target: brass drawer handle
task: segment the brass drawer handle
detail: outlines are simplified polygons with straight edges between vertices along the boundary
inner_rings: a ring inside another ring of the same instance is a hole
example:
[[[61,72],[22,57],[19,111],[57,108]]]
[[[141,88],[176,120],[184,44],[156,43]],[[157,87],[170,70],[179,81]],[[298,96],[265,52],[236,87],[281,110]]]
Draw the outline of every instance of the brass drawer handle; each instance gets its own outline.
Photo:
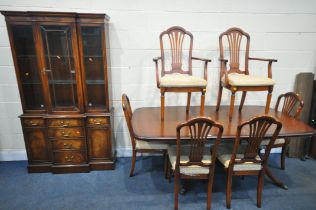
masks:
[[[38,124],[39,123],[35,123],[32,121],[30,121],[30,124],[33,126],[37,126]]]
[[[73,155],[69,157],[67,156],[65,157],[65,161],[69,162],[73,161],[74,157]]]
[[[72,144],[70,143],[71,144],[64,143],[63,145],[65,149],[71,149],[72,148]]]
[[[69,132],[68,134],[63,131],[62,132],[63,136],[65,137],[69,137]]]
[[[102,123],[99,121],[94,123],[96,124],[94,125],[100,125]]]
[[[62,121],[58,124],[61,124],[59,125],[65,127],[69,126],[69,122],[65,123],[66,122]]]

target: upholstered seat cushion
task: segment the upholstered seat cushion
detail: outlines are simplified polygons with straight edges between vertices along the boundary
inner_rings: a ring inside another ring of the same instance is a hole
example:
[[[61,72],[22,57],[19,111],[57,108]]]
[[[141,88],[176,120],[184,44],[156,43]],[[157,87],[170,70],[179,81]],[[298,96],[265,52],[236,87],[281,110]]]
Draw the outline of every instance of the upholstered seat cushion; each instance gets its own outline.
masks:
[[[160,87],[202,87],[202,88],[207,86],[207,81],[201,78],[185,74],[175,73],[173,74],[167,74],[164,76],[160,78]]]
[[[229,85],[236,86],[267,86],[274,85],[275,83],[275,81],[269,78],[261,77],[254,76],[236,73],[230,73],[232,74],[228,74],[228,81]],[[225,82],[225,75],[222,79],[222,82]]]
[[[168,146],[168,144],[165,144],[157,142],[150,142],[138,140],[136,140],[136,149],[150,149],[163,150],[167,150]]]
[[[208,174],[209,172],[209,167],[205,166],[205,167],[195,165],[197,166],[181,166],[180,169],[180,173],[183,174],[193,176],[199,174]],[[175,170],[176,160],[176,145],[173,145],[168,147],[168,154],[171,165],[173,170]],[[189,157],[190,149],[189,145],[181,146],[180,164],[181,163],[186,163],[189,161]],[[210,164],[211,162],[210,147],[206,146],[204,148],[204,154],[202,160],[203,164]]]
[[[275,140],[274,145],[280,144],[284,144],[285,143],[285,139],[283,138],[279,138]],[[266,146],[269,144],[269,139],[265,139],[267,140],[263,140],[261,143],[261,145]]]
[[[218,160],[223,164],[225,168],[228,168],[229,166],[230,161],[233,148],[234,145],[231,143],[224,143],[219,145],[218,154]],[[262,167],[261,164],[259,164],[251,162],[246,162],[244,163],[238,164],[234,164],[233,170],[235,171],[254,170],[261,170]],[[246,148],[246,145],[240,145],[236,156],[236,160],[239,160],[243,158],[244,156],[244,152]],[[260,158],[258,154],[256,158],[258,160],[260,160]]]

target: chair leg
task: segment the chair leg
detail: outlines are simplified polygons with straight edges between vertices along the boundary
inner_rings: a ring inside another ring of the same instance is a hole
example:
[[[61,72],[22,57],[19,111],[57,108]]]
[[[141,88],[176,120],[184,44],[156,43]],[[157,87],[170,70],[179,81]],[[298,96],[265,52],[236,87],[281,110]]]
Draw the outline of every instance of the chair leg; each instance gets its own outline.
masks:
[[[186,113],[189,113],[190,107],[191,96],[191,92],[188,92],[187,101]]]
[[[164,113],[165,103],[165,99],[164,94],[166,93],[162,92],[161,93],[161,120],[164,120]]]
[[[179,173],[177,172],[175,173],[174,186],[174,209],[177,210],[178,208],[178,202],[179,186]]]
[[[222,94],[223,86],[222,88],[221,84],[219,84],[218,94],[217,99],[216,111],[218,111],[221,103]]]
[[[208,185],[207,204],[207,210],[210,210],[211,208],[211,201],[212,193],[213,179],[214,173],[213,171],[210,177],[209,176]]]
[[[281,157],[281,169],[284,170],[285,168],[285,158],[288,146],[288,141],[286,138],[284,145],[282,146]]]
[[[134,176],[133,175],[133,172],[135,167],[136,157],[136,150],[133,150],[132,155],[132,163],[130,173],[130,177]]]
[[[272,95],[272,91],[269,90],[268,94],[267,95],[267,100],[265,110],[265,114],[268,114],[269,112],[271,99]]]
[[[243,107],[247,92],[248,91],[243,91],[242,94],[241,103],[240,101],[239,111],[241,111]]]
[[[168,164],[167,152],[165,152],[163,153],[164,165],[164,170],[165,180],[167,177],[167,166],[168,168],[167,164]]]
[[[227,178],[226,193],[226,205],[229,210],[231,207],[231,192],[232,180],[232,176],[228,171],[227,174]]]
[[[204,111],[205,99],[205,95],[206,89],[203,89],[202,92],[201,99],[200,114],[202,117],[204,115]]]
[[[234,109],[235,96],[235,92],[232,92],[231,97],[230,103],[229,118],[230,122],[231,120],[233,115]]]
[[[264,171],[262,170],[259,175],[258,178],[257,194],[257,204],[258,208],[261,208],[262,200],[262,194],[264,175]]]

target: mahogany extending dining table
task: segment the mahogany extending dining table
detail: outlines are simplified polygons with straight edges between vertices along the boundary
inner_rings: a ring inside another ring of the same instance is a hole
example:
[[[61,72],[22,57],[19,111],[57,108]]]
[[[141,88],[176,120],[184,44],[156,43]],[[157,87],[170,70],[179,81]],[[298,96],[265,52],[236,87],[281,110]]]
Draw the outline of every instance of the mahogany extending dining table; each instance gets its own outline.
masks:
[[[166,107],[164,120],[161,120],[160,113],[160,107],[145,107],[134,110],[132,121],[133,129],[135,136],[138,140],[151,141],[160,141],[172,143],[175,143],[176,139],[176,127],[178,124],[200,115],[200,107],[191,107],[189,113],[186,112],[186,107],[175,106],[173,107]],[[224,127],[222,138],[223,141],[228,140],[234,140],[238,125],[256,116],[263,115],[266,107],[260,106],[244,106],[241,112],[234,112],[231,122],[229,119],[229,106],[221,106],[219,111],[216,111],[216,106],[205,106],[204,116],[210,117],[214,120],[220,122]],[[279,134],[279,138],[288,137],[311,137],[316,134],[316,130],[310,126],[300,121],[290,117],[287,115],[273,109],[270,109],[268,115],[274,117],[278,120],[281,121],[283,126]],[[286,190],[288,187],[274,176],[268,168],[266,174],[274,184]],[[215,139],[211,132],[209,138],[210,140]],[[267,133],[267,137],[271,137],[272,133],[268,131]]]

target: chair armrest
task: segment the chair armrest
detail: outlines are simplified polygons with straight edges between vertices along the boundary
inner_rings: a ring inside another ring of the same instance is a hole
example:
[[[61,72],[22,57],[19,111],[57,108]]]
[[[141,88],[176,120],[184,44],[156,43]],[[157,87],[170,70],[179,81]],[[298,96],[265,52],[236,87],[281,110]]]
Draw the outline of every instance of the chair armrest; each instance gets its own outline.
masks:
[[[211,59],[197,58],[199,57],[192,57],[192,60],[197,60],[205,62],[204,63],[204,79],[207,80],[207,68],[208,62],[211,62]]]
[[[160,88],[160,84],[158,70],[158,61],[161,60],[161,57],[155,57],[157,58],[153,58],[153,60],[155,63],[156,75],[156,79],[157,87]]]
[[[219,60],[222,65],[221,64],[220,75],[220,82],[221,84],[222,76],[225,75],[225,84],[228,84],[228,80],[227,67],[228,59],[225,59],[219,58]]]
[[[269,59],[257,58],[253,58],[249,57],[248,60],[251,60],[264,61],[268,62],[268,78],[270,78],[271,80],[272,76],[272,62],[277,62],[277,60],[275,59]]]
[[[157,57],[153,58],[154,63],[155,62],[158,62],[158,60],[161,60],[161,57]]]
[[[252,60],[262,61],[273,62],[277,62],[277,59],[271,59],[257,58],[250,57],[247,59]]]
[[[193,60],[198,60],[206,62],[211,62],[211,59],[207,59],[195,57],[192,57]]]
[[[222,62],[224,62],[226,64],[228,61],[228,59],[221,59],[220,57],[219,61]]]

